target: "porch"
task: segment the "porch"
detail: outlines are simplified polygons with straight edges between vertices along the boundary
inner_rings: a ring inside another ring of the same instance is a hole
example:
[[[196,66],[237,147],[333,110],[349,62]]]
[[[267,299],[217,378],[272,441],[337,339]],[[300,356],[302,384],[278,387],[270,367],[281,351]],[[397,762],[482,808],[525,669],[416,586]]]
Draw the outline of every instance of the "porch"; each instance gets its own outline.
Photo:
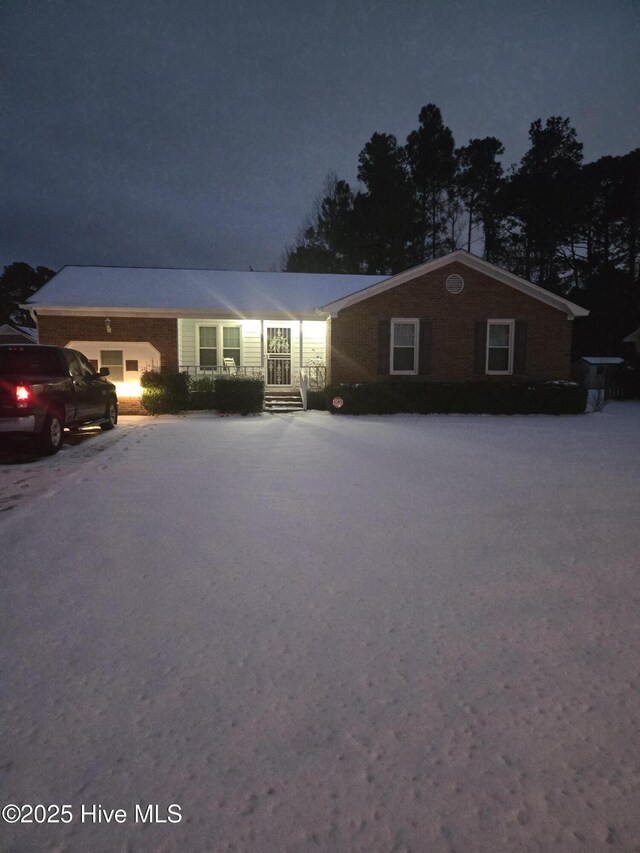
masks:
[[[263,379],[267,389],[296,389],[303,386],[312,390],[322,389],[326,383],[326,322],[322,320],[261,320],[203,319],[178,319],[179,370],[195,378],[227,376],[243,376]]]

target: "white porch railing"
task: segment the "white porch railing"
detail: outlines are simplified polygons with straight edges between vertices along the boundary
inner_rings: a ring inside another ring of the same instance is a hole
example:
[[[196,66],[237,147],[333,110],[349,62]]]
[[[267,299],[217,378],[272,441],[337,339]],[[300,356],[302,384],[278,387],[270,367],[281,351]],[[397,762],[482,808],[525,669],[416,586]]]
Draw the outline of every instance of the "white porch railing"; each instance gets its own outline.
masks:
[[[179,371],[185,373],[194,378],[211,378],[237,376],[260,379],[264,379],[264,371],[261,367],[237,365],[231,366],[211,366],[189,365],[180,365]]]
[[[265,379],[265,372],[263,367],[238,365],[232,366],[221,366],[180,365],[179,370],[194,378],[215,378],[219,376],[242,376]],[[291,366],[291,385],[299,384],[305,375],[309,390],[322,390],[326,384],[326,368],[325,364],[311,363],[298,368]]]
[[[303,373],[308,377],[308,390],[322,390],[326,385],[326,365],[319,363],[314,362],[303,365],[300,372]]]
[[[300,371],[300,392],[304,411],[307,411],[308,405],[308,385],[309,379],[304,367]]]
[[[303,406],[303,410],[307,412],[308,404],[308,391],[320,390],[324,388],[326,383],[326,366],[318,363],[303,365],[300,369],[299,385]]]

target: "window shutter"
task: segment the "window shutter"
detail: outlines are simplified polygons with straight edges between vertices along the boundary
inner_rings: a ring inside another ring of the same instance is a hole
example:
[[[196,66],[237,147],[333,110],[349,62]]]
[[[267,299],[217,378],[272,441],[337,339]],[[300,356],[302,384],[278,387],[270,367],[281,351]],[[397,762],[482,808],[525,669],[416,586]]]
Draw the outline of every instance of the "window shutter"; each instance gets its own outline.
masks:
[[[378,324],[378,375],[388,375],[390,371],[390,338],[391,322],[387,318],[386,320],[380,320]]]
[[[431,372],[432,320],[420,319],[419,340],[419,350],[418,373],[421,375],[425,375]]]
[[[484,375],[486,371],[486,363],[487,325],[486,321],[479,321],[475,323],[475,340],[474,363],[474,373],[477,375]]]
[[[523,321],[516,321],[515,325],[514,346],[514,355],[513,370],[514,374],[523,374],[526,372],[527,342],[527,323]]]

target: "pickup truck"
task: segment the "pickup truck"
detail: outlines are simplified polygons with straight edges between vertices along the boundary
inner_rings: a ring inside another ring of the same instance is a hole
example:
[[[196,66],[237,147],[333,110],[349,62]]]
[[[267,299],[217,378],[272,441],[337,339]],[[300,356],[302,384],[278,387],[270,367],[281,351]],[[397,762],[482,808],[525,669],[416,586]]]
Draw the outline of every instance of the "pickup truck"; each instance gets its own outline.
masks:
[[[82,353],[66,348],[33,344],[0,344],[0,437],[20,435],[32,437],[43,454],[54,454],[62,447],[64,427],[72,429],[89,424],[99,424],[103,430],[112,429],[117,422],[118,406],[115,384],[106,379],[110,369],[102,368],[98,373]]]

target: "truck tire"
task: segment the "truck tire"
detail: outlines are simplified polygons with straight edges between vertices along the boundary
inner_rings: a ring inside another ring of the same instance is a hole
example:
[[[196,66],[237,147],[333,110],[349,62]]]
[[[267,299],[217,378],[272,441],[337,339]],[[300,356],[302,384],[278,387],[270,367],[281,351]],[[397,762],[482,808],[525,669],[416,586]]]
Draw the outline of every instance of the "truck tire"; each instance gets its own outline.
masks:
[[[114,398],[110,398],[105,415],[106,421],[100,424],[100,428],[104,431],[112,430],[117,423],[118,417],[118,409],[117,402]]]
[[[46,455],[52,455],[56,453],[61,449],[64,438],[64,419],[60,412],[53,406],[47,413],[45,418],[42,432],[40,436],[39,445],[40,451]]]

